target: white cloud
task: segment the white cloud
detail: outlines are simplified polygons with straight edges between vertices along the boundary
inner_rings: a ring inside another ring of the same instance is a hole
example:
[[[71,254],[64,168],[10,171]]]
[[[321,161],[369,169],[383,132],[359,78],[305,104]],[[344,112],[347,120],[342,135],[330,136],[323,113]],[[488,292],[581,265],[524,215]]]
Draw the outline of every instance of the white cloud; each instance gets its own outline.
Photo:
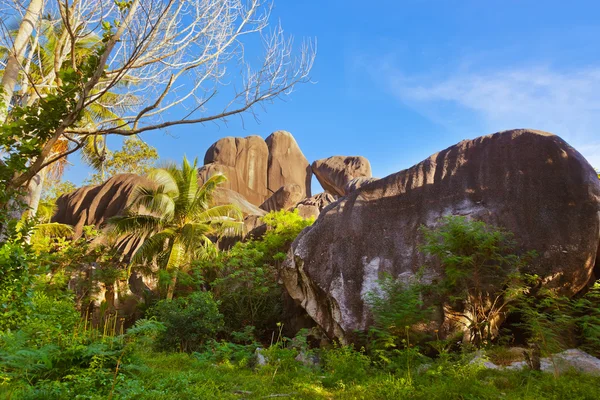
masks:
[[[447,74],[442,78],[430,76],[407,76],[397,68],[386,64],[376,70],[376,75],[398,99],[436,122],[453,129],[460,129],[463,123],[478,124],[486,133],[513,128],[533,128],[549,131],[559,135],[575,147],[595,166],[600,167],[600,67],[563,71],[558,71],[545,66],[510,68],[484,72],[462,71]]]

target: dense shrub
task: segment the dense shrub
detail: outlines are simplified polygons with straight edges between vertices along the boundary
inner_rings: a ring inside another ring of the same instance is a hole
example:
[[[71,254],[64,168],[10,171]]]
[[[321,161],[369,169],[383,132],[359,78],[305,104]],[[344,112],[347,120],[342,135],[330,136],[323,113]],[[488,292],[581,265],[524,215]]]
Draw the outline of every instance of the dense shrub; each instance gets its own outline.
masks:
[[[263,219],[268,228],[262,238],[237,243],[229,251],[221,252],[211,259],[198,262],[195,271],[202,284],[209,287],[220,304],[219,308],[225,317],[226,331],[232,332],[241,331],[247,326],[254,326],[258,336],[266,338],[271,336],[266,332],[275,330],[277,323],[282,321],[282,303],[283,289],[278,283],[278,267],[285,258],[290,245],[302,230],[313,223],[315,219],[303,219],[297,212],[280,211],[267,214]]]
[[[433,310],[431,306],[425,306],[423,299],[423,291],[427,290],[427,285],[421,284],[419,276],[407,282],[397,280],[387,274],[378,281],[378,290],[367,293],[367,301],[374,316],[374,324],[369,331],[369,349],[374,350],[404,348],[423,339],[423,333],[414,328],[419,324],[430,320]]]
[[[210,292],[199,291],[184,297],[179,297],[173,300],[161,300],[148,311],[148,315],[155,318],[165,326],[165,330],[158,336],[156,344],[161,349],[166,350],[190,352],[199,350],[209,340],[214,338],[223,329],[223,315],[219,312],[218,305]]]
[[[536,253],[531,252],[522,256],[517,254],[516,245],[511,233],[501,228],[459,216],[449,216],[442,219],[440,224],[433,228],[421,227],[425,242],[420,248],[427,256],[437,258],[441,265],[441,279],[433,284],[441,302],[449,306],[456,321],[464,325],[465,339],[477,346],[484,344],[497,336],[499,327],[495,323],[508,313],[507,306],[522,286],[521,272]]]

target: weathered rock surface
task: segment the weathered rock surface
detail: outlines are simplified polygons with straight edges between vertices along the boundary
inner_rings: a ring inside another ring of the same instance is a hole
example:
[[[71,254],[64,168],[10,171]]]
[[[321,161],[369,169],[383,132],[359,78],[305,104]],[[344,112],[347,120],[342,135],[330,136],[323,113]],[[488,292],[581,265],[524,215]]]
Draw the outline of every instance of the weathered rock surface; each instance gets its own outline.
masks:
[[[265,233],[267,229],[267,225],[263,222],[260,216],[256,215],[249,215],[244,218],[245,233],[246,233],[244,238],[251,239],[256,239],[262,237]]]
[[[245,138],[238,138],[228,137],[221,139],[215,143],[207,150],[204,160],[204,166],[199,169],[199,178],[204,179],[216,173],[222,173],[229,179],[223,186],[233,190],[240,194],[253,204],[258,206],[264,202],[269,195],[267,188],[267,172],[269,153],[268,146],[260,136],[250,136]]]
[[[287,210],[297,204],[304,196],[305,192],[302,187],[296,184],[286,184],[282,186],[259,207],[267,212],[283,210]]]
[[[343,196],[347,194],[345,188],[348,183],[354,179],[360,177],[370,178],[372,176],[370,163],[367,159],[361,156],[343,157],[345,156],[333,156],[328,158],[314,161],[311,167],[314,174],[325,191],[331,194],[339,196]]]
[[[552,358],[548,357],[540,359],[541,368],[542,372],[553,373],[556,371],[563,373],[571,371],[593,375],[600,376],[600,359],[578,349],[570,349],[553,355]],[[479,364],[488,369],[499,369],[520,370],[528,367],[526,361],[518,361],[506,366],[500,366],[493,363],[478,355],[471,363]]]
[[[134,174],[122,174],[112,177],[100,185],[85,186],[62,196],[57,201],[57,210],[51,221],[74,226],[75,237],[80,237],[85,225],[103,226],[108,219],[121,213],[127,206],[134,188],[138,185],[152,185],[149,180]]]
[[[580,154],[559,137],[545,132],[526,130],[512,130],[461,142],[430,157],[417,165],[362,187],[327,207],[313,226],[304,230],[295,241],[280,272],[288,292],[330,336],[346,340],[354,330],[365,330],[373,319],[364,299],[367,293],[377,288],[377,279],[385,272],[397,277],[410,277],[427,261],[418,249],[421,239],[418,228],[422,225],[433,226],[444,215],[464,215],[506,228],[514,233],[523,250],[536,250],[539,255],[528,271],[540,275],[548,287],[553,287],[568,295],[574,294],[586,285],[592,273],[600,240],[600,183],[594,170]],[[427,273],[435,274],[435,265]]]
[[[378,178],[368,177],[358,177],[353,179],[346,184],[344,188],[344,192],[347,194],[359,189],[363,186],[378,180]]]
[[[281,187],[287,184],[293,184],[298,185],[301,189],[301,198],[311,197],[311,186],[312,172],[310,164],[302,152],[293,136],[289,132],[283,131],[276,131],[265,139],[269,152],[267,178],[267,185],[269,192],[274,193]]]
[[[328,193],[320,193],[311,197],[304,199],[297,203],[295,208],[297,209],[300,216],[304,218],[308,218],[312,217],[317,218],[323,209],[327,206],[335,201],[335,197]]]

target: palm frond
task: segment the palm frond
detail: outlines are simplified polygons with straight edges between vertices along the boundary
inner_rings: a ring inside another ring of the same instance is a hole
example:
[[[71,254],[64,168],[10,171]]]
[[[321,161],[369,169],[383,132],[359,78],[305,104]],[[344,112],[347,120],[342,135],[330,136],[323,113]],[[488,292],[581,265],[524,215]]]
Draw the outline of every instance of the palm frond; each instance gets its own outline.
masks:
[[[228,180],[225,175],[219,173],[214,175],[213,175],[205,181],[201,187],[197,189],[195,196],[194,204],[191,206],[191,210],[196,213],[198,209],[205,210],[209,208],[213,205],[213,200],[216,189],[225,182]]]
[[[139,214],[135,215],[116,216],[109,219],[109,233],[114,235],[133,234],[152,233],[160,231],[162,227],[162,220],[158,217],[150,215]]]
[[[214,220],[211,222],[211,226],[217,234],[219,238],[222,237],[237,237],[241,236],[244,232],[245,226],[243,222],[238,220],[231,219],[227,219],[219,220]]]
[[[187,158],[188,157],[184,157],[181,170],[180,171],[180,179],[178,180],[179,192],[179,196],[176,201],[177,208],[182,214],[187,215],[189,211],[193,209],[198,192],[197,167],[196,169],[197,159],[195,159],[191,164]]]
[[[205,236],[212,232],[212,228],[209,224],[201,223],[187,223],[181,230],[181,241],[185,249],[188,250],[193,249],[199,246]]]
[[[166,167],[158,168],[153,170],[148,174],[148,178],[157,184],[157,185],[163,193],[169,194],[170,198],[176,199],[179,195],[179,188],[177,182],[177,177],[173,173],[173,169],[169,166],[164,166]]]
[[[160,187],[156,189],[143,186],[137,186],[134,191],[131,201],[131,207],[143,207],[143,212],[158,216],[167,221],[172,219],[175,211],[175,203],[173,199],[169,194],[162,191],[164,187]],[[142,211],[138,209],[137,211]]]
[[[85,144],[81,151],[81,156],[83,161],[87,164],[93,168],[98,171],[102,171],[104,164],[104,162],[110,153],[106,146],[104,138],[101,136],[95,135],[97,136],[89,136],[85,138]]]
[[[170,229],[166,229],[147,238],[137,250],[131,259],[132,263],[136,263],[143,264],[151,261],[161,253],[167,251],[168,241],[173,238],[175,232]]]
[[[54,222],[56,223],[50,223],[36,224],[33,228],[34,235],[38,235],[48,237],[70,237],[73,235],[74,231],[72,226]]]
[[[219,250],[216,244],[211,241],[206,235],[202,239],[201,244],[195,249],[194,254],[195,259],[202,260],[208,259],[215,256]]]
[[[239,221],[243,220],[243,214],[240,209],[236,205],[230,204],[225,204],[198,211],[193,217],[194,222],[207,222],[219,220],[224,218],[228,218]]]

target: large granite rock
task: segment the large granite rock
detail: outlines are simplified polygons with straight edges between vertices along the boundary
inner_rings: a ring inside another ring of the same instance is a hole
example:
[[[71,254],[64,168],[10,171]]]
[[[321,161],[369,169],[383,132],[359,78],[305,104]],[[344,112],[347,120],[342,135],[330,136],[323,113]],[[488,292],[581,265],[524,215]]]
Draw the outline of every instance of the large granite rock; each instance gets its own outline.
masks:
[[[339,196],[343,196],[347,194],[345,189],[349,182],[356,178],[361,177],[369,178],[372,176],[370,163],[366,158],[359,156],[346,157],[342,156],[333,156],[328,158],[314,161],[312,165],[312,170],[321,185],[325,191],[331,194]]]
[[[286,210],[296,205],[304,196],[305,190],[300,185],[294,184],[286,184],[282,186],[259,207],[267,212],[283,210]]]
[[[293,184],[298,185],[301,189],[301,198],[311,197],[311,186],[312,172],[310,164],[300,149],[295,139],[289,132],[283,131],[276,131],[265,139],[269,153],[267,177],[267,184],[269,192],[274,193],[286,184]]]
[[[295,209],[297,209],[300,216],[304,218],[310,218],[312,217],[317,218],[323,209],[335,201],[335,197],[328,193],[320,193],[310,197],[302,200],[296,204]]]
[[[365,330],[373,319],[364,299],[367,293],[378,288],[377,280],[385,272],[401,278],[411,277],[426,261],[418,248],[421,242],[420,225],[432,226],[444,215],[464,215],[506,228],[514,233],[523,250],[536,250],[539,255],[528,271],[540,275],[548,287],[552,287],[567,295],[575,294],[588,283],[593,270],[600,239],[600,183],[594,170],[580,154],[559,137],[548,133],[529,130],[512,130],[461,142],[428,158],[415,166],[364,186],[333,203],[323,211],[314,225],[304,230],[295,241],[281,270],[281,277],[289,293],[330,336],[346,341],[354,330]]]
[[[70,193],[60,196],[56,203],[57,209],[51,221],[74,226],[76,238],[81,236],[84,225],[92,225],[98,227],[103,226],[108,219],[119,214],[127,207],[131,195],[136,185],[151,185],[152,183],[147,179],[134,174],[121,174],[112,177],[100,185],[85,186]]]
[[[378,180],[378,178],[368,177],[358,177],[353,179],[346,184],[344,188],[344,192],[347,194],[359,189],[363,186]]]
[[[204,166],[199,169],[199,178],[204,179],[216,173],[222,173],[229,179],[223,186],[233,190],[240,194],[253,204],[257,206],[263,203],[270,196],[267,187],[267,171],[269,155],[269,150],[264,140],[258,136],[250,136],[245,138],[238,138],[228,137],[221,139],[215,143],[207,150],[204,160]]]

